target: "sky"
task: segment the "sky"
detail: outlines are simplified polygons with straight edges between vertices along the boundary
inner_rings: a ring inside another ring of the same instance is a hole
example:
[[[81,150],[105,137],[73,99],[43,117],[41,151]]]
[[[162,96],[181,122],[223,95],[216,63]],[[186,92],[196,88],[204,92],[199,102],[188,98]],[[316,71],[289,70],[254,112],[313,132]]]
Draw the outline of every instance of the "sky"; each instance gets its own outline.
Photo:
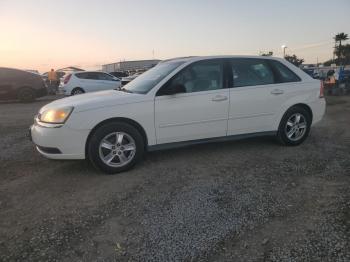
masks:
[[[35,69],[41,72],[68,66],[77,66],[86,69],[101,69],[102,64],[116,62],[121,60],[164,59],[181,56],[202,55],[257,55],[261,52],[273,51],[275,56],[282,56],[282,44],[287,45],[286,54],[295,54],[305,59],[306,63],[322,62],[332,57],[333,38],[336,33],[343,32],[350,34],[350,0],[187,0],[58,0],[0,0],[0,66],[12,67],[24,69]]]

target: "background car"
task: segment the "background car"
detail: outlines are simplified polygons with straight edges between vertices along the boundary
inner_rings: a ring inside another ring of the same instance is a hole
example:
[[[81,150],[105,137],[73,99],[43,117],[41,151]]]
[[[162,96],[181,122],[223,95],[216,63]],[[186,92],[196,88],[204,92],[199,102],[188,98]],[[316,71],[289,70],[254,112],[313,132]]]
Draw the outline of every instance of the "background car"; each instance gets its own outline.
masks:
[[[123,86],[127,84],[133,80],[135,79],[142,74],[142,72],[138,72],[134,74],[129,76],[125,77],[122,78],[122,84]]]
[[[108,74],[110,74],[118,78],[127,77],[129,76],[129,74],[125,72],[111,72]]]
[[[65,78],[61,87],[62,91],[65,95],[75,95],[89,92],[93,92],[105,90],[110,90],[119,88],[121,85],[121,80],[107,73],[102,72],[90,71],[86,71],[82,72],[75,72],[67,75]]]
[[[23,102],[30,102],[34,100],[39,97],[43,96],[47,94],[47,90],[43,80],[40,75],[16,69],[0,67],[0,100],[8,100],[17,99]]]

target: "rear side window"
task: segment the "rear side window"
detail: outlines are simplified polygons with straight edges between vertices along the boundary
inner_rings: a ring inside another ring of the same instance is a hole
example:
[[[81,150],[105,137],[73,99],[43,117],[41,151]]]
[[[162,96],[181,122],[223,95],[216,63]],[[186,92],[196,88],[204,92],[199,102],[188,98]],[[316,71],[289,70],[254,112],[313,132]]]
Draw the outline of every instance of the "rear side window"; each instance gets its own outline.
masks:
[[[291,70],[286,66],[279,62],[274,60],[270,60],[269,62],[275,74],[276,82],[276,83],[295,82],[301,81],[301,79]]]
[[[88,73],[79,73],[75,74],[75,76],[81,79],[88,79]]]
[[[113,81],[113,77],[104,73],[98,73],[98,79],[101,80]]]
[[[233,81],[233,86],[236,87],[252,86],[274,84],[275,82],[275,78],[274,74],[266,60],[262,59],[248,59],[238,58],[231,60],[231,65]]]

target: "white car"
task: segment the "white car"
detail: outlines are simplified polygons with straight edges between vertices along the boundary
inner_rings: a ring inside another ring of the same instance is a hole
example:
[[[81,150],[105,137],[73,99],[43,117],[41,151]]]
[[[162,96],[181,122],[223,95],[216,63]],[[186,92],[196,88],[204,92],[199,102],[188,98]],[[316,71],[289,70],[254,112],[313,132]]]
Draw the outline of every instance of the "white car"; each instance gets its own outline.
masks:
[[[321,120],[325,111],[325,102],[321,82],[313,79],[301,70],[283,59],[269,57],[237,56],[217,56],[215,57],[199,57],[181,58],[164,61],[140,76],[120,90],[105,91],[57,100],[41,108],[30,131],[32,140],[41,154],[50,159],[89,159],[94,166],[108,173],[116,173],[130,169],[148,151],[212,141],[221,141],[256,136],[274,135],[285,145],[299,145],[308,137],[311,125]]]
[[[137,72],[139,73],[136,73],[132,75],[125,77],[122,78],[122,84],[123,86],[127,84],[135,79],[143,73],[141,72]]]
[[[81,94],[91,92],[95,92],[105,90],[109,90],[116,89],[121,87],[121,80],[107,73],[102,72],[88,71],[82,71],[78,72],[74,72],[68,75],[64,78],[63,83],[60,87],[62,93],[68,96],[73,95]]]

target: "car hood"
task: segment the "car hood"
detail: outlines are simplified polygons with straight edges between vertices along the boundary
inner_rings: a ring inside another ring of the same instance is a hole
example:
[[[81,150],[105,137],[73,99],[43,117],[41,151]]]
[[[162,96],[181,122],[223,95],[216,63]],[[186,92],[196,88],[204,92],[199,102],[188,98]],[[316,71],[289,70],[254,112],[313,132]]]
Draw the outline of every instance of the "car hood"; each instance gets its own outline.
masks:
[[[110,90],[106,91],[102,91],[78,95],[56,100],[48,104],[41,108],[39,113],[50,109],[54,109],[66,107],[74,107],[74,112],[78,112],[90,110],[98,108],[106,107],[125,104],[131,103],[138,102],[145,100],[145,95],[130,93],[114,90]]]

